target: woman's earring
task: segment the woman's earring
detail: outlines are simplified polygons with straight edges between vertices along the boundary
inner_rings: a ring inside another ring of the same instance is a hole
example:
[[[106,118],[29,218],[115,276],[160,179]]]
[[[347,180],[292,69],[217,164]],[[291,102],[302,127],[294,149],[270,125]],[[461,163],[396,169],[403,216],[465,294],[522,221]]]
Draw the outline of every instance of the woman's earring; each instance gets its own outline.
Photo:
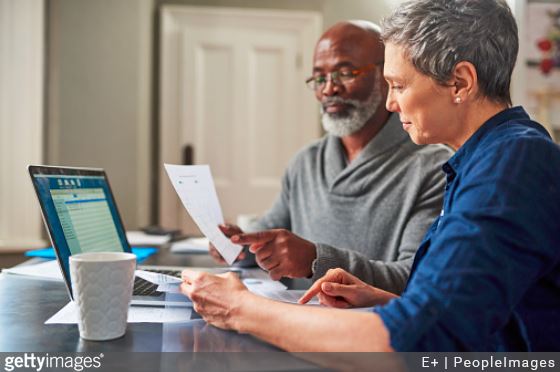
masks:
[[[454,100],[454,102],[458,104],[462,102],[461,97],[457,96],[456,96]]]

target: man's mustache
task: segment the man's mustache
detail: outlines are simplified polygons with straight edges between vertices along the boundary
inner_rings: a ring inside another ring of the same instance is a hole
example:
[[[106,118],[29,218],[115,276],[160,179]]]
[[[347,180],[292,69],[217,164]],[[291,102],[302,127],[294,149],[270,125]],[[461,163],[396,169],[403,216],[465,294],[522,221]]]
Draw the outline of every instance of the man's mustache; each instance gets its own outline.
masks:
[[[344,99],[340,97],[326,97],[321,103],[323,110],[324,110],[329,106],[336,104],[343,104],[349,106],[351,106],[351,108],[356,108],[355,102],[352,100]]]

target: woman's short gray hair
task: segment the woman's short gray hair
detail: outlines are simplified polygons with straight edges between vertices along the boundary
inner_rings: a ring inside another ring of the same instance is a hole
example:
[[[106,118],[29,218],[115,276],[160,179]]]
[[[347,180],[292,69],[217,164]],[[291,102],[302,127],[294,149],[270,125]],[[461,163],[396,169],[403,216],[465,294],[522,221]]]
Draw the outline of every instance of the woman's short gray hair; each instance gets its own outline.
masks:
[[[433,78],[441,84],[448,82],[457,63],[463,61],[471,62],[475,66],[478,77],[478,84],[481,95],[498,102],[511,105],[510,90],[511,76],[518,53],[518,32],[516,23],[512,13],[505,0],[412,0],[401,4],[391,15],[383,20],[381,38],[385,43],[389,42],[403,47],[407,56],[419,71]]]

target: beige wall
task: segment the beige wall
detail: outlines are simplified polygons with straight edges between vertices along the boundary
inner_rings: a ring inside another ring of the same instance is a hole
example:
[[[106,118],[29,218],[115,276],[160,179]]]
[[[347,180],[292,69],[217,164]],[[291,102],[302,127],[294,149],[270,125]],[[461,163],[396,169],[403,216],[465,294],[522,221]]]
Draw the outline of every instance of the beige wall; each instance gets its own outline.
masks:
[[[50,0],[48,4],[47,21],[48,29],[47,162],[51,164],[103,167],[108,171],[114,192],[127,228],[136,228],[149,223],[151,212],[152,174],[150,162],[154,142],[151,135],[152,95],[152,45],[154,9],[163,4],[174,4],[298,10],[316,10],[323,14],[325,28],[339,20],[360,18],[379,21],[398,0],[373,1],[365,0],[149,0]]]
[[[48,4],[48,78],[47,163],[73,166],[104,167],[108,172],[112,187],[127,227],[131,228],[148,223],[149,191],[148,165],[150,150],[150,106],[151,22],[153,1],[149,0],[51,0]]]

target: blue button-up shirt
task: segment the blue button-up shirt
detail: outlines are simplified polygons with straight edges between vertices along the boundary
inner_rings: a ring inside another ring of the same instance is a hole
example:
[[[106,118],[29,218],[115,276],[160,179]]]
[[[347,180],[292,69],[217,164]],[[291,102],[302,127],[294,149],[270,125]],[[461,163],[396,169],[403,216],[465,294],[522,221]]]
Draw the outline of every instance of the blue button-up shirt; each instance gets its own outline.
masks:
[[[393,348],[398,351],[521,351],[526,350],[541,351],[560,350],[560,150],[540,125],[531,121],[521,106],[498,113],[481,126],[443,167],[447,177],[443,209],[423,240],[415,258],[407,288],[401,297],[375,309],[389,331]]]

